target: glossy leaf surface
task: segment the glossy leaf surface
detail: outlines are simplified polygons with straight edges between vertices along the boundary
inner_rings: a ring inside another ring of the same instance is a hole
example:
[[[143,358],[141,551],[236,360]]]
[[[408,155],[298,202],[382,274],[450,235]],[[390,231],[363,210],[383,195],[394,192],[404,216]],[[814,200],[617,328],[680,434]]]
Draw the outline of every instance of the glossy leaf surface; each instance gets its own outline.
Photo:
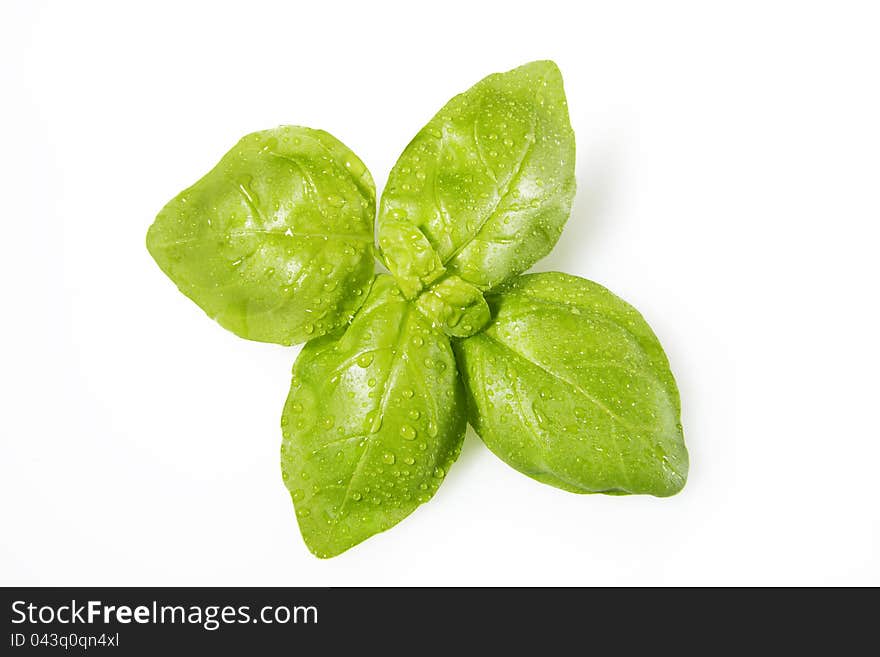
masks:
[[[321,558],[334,556],[373,535],[396,524],[433,495],[460,450],[466,424],[465,400],[449,339],[431,325],[402,294],[390,275],[377,276],[368,298],[345,333],[330,335],[307,343],[295,364],[290,392],[283,414],[282,471],[291,495],[302,535],[311,551]]]
[[[536,61],[504,73],[490,75],[465,92],[451,99],[408,145],[393,168],[379,208],[379,245],[385,262],[410,298],[446,272],[455,274],[485,292],[526,269],[548,253],[557,240],[568,217],[575,190],[575,147],[561,75],[554,62]]]
[[[154,259],[185,295],[226,328],[244,338],[283,344],[295,344],[332,331],[348,322],[364,298],[363,293],[373,276],[373,224],[375,213],[375,188],[367,168],[346,146],[324,131],[287,126],[247,135],[203,178],[177,196],[162,209],[147,234],[147,246]]]
[[[467,337],[476,333],[486,325],[490,318],[490,310],[480,290],[455,275],[449,275],[432,285],[419,296],[415,302],[416,306],[431,322],[434,327],[453,337]]]
[[[457,343],[457,355],[468,394],[471,424],[491,450],[513,467],[538,480],[573,492],[638,493],[666,496],[679,492],[686,480],[689,462],[681,428],[679,394],[665,355],[654,333],[636,310],[604,288],[585,279],[558,273],[524,275],[488,300],[494,319],[484,332]]]

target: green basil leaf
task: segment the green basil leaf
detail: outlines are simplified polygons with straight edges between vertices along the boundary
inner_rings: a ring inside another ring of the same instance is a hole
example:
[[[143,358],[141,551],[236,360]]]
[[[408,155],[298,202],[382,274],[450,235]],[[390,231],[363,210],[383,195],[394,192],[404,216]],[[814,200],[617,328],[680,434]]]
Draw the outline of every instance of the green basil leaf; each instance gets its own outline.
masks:
[[[636,310],[601,286],[568,274],[547,273],[521,276],[498,294],[488,298],[494,319],[484,332],[457,343],[456,351],[469,398],[470,422],[490,449],[510,465],[537,480],[572,492],[590,493],[674,495],[685,485],[689,460],[683,440],[678,391],[666,357],[654,333]]]
[[[557,240],[568,217],[575,190],[575,140],[570,124],[561,74],[553,61],[536,61],[505,73],[491,75],[448,102],[408,145],[393,168],[381,200],[379,216],[379,245],[385,262],[409,298],[440,276],[444,269],[485,291],[525,270],[549,252]],[[423,235],[418,236],[406,223]]]
[[[366,301],[346,331],[308,342],[295,363],[290,393],[283,414],[282,472],[294,503],[300,530],[309,549],[320,558],[332,557],[399,522],[418,506],[431,498],[459,453],[466,426],[464,393],[448,337],[431,327],[428,321],[404,297],[390,275],[378,275]]]
[[[380,235],[381,249],[386,263],[393,263],[394,269],[392,269],[399,286],[407,298],[415,298],[424,287],[443,276],[445,270],[435,250],[423,233],[415,225],[402,221],[390,221],[386,220],[381,223]]]
[[[374,273],[372,238],[375,209],[375,186],[364,164],[344,145],[326,132],[300,127],[287,126],[247,135],[205,176],[166,205],[148,231],[147,247],[160,267],[184,293],[224,327],[244,338],[290,345],[330,332],[348,322],[362,301]]]
[[[422,293],[414,302],[420,311],[431,321],[433,326],[453,337],[467,337],[476,333],[486,325],[491,317],[489,307],[483,295],[477,288],[454,275],[449,275]]]

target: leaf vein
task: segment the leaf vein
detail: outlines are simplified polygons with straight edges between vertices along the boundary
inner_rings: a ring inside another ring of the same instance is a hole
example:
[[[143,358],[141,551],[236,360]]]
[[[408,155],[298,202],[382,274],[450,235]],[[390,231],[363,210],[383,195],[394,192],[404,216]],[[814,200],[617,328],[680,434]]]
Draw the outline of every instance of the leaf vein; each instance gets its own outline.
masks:
[[[522,155],[516,165],[514,170],[505,182],[497,200],[491,209],[488,211],[477,229],[443,261],[444,265],[455,258],[476,239],[489,221],[494,218],[495,214],[500,206],[512,191],[513,184],[521,175],[525,168],[526,161],[532,150],[537,138],[534,134],[534,130],[536,125],[536,120],[533,116],[532,121],[532,127],[530,131],[531,138]]]
[[[518,358],[534,366],[544,372],[552,378],[569,386],[579,393],[592,404],[617,422],[631,429],[637,430],[642,429],[648,429],[651,427],[634,425],[633,423],[623,418],[609,408],[602,402],[584,389],[576,383],[550,370],[509,346],[484,332],[482,336],[494,342],[502,347]]]
[[[393,363],[383,383],[383,388],[378,407],[374,410],[378,417],[384,417],[392,387],[391,382],[396,376],[402,358],[397,358]],[[340,508],[339,514],[343,516],[353,484],[359,474],[370,450],[375,443],[368,438],[366,447],[358,462],[346,488]],[[399,346],[410,318],[411,304],[406,304],[399,323],[394,345]]]

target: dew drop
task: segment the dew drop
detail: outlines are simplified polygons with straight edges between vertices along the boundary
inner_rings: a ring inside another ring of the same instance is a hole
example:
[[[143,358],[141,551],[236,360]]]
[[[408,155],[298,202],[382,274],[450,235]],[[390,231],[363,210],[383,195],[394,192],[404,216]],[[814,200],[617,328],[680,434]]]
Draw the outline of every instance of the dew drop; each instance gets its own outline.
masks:
[[[374,411],[370,414],[372,415],[370,423],[370,433],[377,433],[381,428],[383,419],[381,414],[377,411]]]

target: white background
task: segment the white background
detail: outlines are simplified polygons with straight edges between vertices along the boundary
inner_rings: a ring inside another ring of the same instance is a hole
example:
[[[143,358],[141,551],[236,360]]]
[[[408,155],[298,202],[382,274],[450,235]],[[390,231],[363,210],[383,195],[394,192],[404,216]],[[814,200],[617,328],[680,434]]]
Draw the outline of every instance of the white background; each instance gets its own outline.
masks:
[[[0,584],[184,585],[537,584],[880,584],[880,463],[877,253],[880,242],[880,22],[874,2],[448,2],[437,3],[309,2],[162,3],[4,2],[0,14],[0,175],[2,189],[0,376]],[[565,271],[599,281],[641,309],[662,340],[680,385],[692,474],[685,490],[675,498],[576,496],[539,484],[503,465],[469,432],[461,458],[434,499],[395,528],[328,562],[313,558],[303,546],[279,471],[280,415],[296,350],[241,340],[212,322],[159,271],[144,248],[145,231],[164,202],[202,175],[245,133],[288,122],[326,129],[348,144],[369,165],[380,188],[402,147],[447,99],[487,74],[540,58],[553,58],[563,71],[578,148],[578,197],[559,246],[535,269]]]

